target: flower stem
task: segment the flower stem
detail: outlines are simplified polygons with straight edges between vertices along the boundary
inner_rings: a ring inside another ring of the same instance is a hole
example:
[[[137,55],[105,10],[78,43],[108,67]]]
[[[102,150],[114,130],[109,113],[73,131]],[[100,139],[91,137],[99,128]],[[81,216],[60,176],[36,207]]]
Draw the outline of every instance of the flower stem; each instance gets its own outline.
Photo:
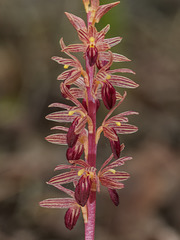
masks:
[[[93,132],[88,134],[88,157],[87,162],[88,162],[90,166],[95,167],[96,165],[96,148],[97,148],[95,140],[96,130],[96,102],[92,94],[92,90],[94,77],[94,66],[90,67],[87,57],[86,60],[86,70],[88,74],[89,78],[89,87],[87,88],[88,102],[88,114],[92,121],[93,125]],[[88,221],[85,225],[85,240],[94,240],[95,226],[96,205],[96,193],[95,191],[91,191],[89,199],[87,203],[88,213]]]

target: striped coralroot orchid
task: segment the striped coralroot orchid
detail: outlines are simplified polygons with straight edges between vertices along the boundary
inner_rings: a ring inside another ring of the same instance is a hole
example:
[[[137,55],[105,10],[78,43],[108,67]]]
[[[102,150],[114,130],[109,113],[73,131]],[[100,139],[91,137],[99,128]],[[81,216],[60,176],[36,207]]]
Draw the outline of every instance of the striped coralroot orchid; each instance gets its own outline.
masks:
[[[83,43],[73,44],[66,46],[61,37],[60,44],[62,51],[68,56],[67,58],[57,57],[51,58],[64,66],[65,71],[59,75],[57,79],[62,81],[60,85],[60,89],[63,97],[73,103],[73,107],[62,103],[54,103],[49,106],[59,109],[56,112],[48,114],[47,119],[58,123],[69,123],[69,127],[61,126],[55,126],[51,130],[59,130],[59,133],[51,134],[45,138],[48,142],[60,145],[67,145],[66,157],[68,162],[57,166],[55,170],[65,171],[51,178],[48,183],[49,184],[68,194],[71,198],[51,198],[40,202],[40,206],[48,208],[68,208],[64,219],[66,228],[71,230],[75,225],[82,210],[85,227],[85,240],[94,240],[96,205],[96,192],[100,192],[101,185],[106,187],[113,203],[118,206],[119,202],[118,189],[122,189],[125,185],[121,182],[129,178],[129,174],[123,171],[118,171],[114,169],[122,166],[126,161],[131,159],[131,157],[121,157],[121,153],[124,148],[124,144],[120,142],[119,134],[129,134],[138,131],[137,127],[128,123],[128,116],[139,113],[132,111],[128,111],[112,115],[124,100],[126,96],[126,91],[122,96],[114,87],[127,88],[135,88],[139,85],[127,77],[120,75],[126,73],[136,74],[131,70],[126,68],[114,69],[111,68],[113,62],[125,62],[130,60],[124,56],[117,53],[111,52],[111,48],[121,41],[122,37],[105,38],[106,33],[110,30],[110,25],[108,25],[98,32],[95,26],[100,20],[102,16],[119,3],[119,1],[112,3],[100,5],[98,0],[83,0],[87,16],[87,24],[81,18],[69,13],[65,13],[71,23],[76,30],[80,40]],[[102,132],[109,141],[112,152],[109,158],[105,161],[99,171],[96,168],[96,158],[97,146]],[[108,112],[100,126],[96,126],[96,115],[99,108],[101,99]],[[85,63],[85,70],[78,59],[71,53],[82,52]],[[74,191],[62,186],[65,184],[72,184]]]

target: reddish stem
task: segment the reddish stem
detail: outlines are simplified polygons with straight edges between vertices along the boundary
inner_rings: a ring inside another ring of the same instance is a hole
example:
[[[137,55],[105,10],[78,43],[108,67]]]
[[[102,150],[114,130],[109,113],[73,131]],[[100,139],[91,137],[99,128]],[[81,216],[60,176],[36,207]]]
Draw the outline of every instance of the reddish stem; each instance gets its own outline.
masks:
[[[96,102],[92,94],[92,90],[94,77],[94,66],[90,67],[87,57],[86,58],[86,70],[89,77],[89,87],[87,87],[88,103],[88,114],[92,120],[93,126],[93,132],[88,134],[88,158],[87,160],[89,164],[93,167],[97,166],[96,165],[96,144],[95,140],[96,130]],[[95,191],[91,191],[89,199],[87,203],[88,213],[88,221],[85,225],[85,240],[94,240],[95,228],[96,205],[96,193]],[[91,24],[89,20],[89,14],[87,14],[87,16],[88,28],[90,24]]]

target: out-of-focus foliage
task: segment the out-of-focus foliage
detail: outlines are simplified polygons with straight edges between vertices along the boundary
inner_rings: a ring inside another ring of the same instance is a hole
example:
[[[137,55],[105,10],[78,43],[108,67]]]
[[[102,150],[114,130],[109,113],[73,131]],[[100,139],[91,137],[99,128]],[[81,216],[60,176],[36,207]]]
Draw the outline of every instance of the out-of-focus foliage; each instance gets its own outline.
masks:
[[[63,13],[65,11],[71,12],[82,17],[85,16],[81,0],[0,0],[0,166],[0,240],[29,240],[84,239],[79,230],[82,225],[81,221],[72,232],[66,230],[62,221],[64,212],[62,211],[41,209],[38,205],[39,201],[50,196],[59,196],[60,193],[44,184],[52,175],[52,171],[56,165],[65,162],[65,148],[49,144],[44,141],[44,137],[49,134],[49,126],[54,126],[43,118],[52,111],[47,107],[51,102],[64,102],[59,91],[59,82],[56,81],[56,77],[63,69],[50,59],[52,55],[61,55],[58,40],[63,36],[66,43],[77,42],[77,35]],[[135,156],[133,160],[126,165],[132,176],[126,184],[126,188],[120,192],[120,204],[118,208],[114,207],[108,197],[108,193],[104,191],[98,198],[96,238],[100,240],[118,239],[131,240],[180,240],[180,159],[180,76],[180,4],[179,0],[122,0],[120,5],[103,17],[99,29],[111,22],[111,29],[107,37],[119,35],[123,37],[122,43],[116,47],[117,51],[134,60],[125,66],[132,68],[137,74],[133,79],[141,85],[136,91],[128,91],[128,97],[120,110],[128,109],[140,112],[140,116],[132,117],[130,121],[139,126],[139,132],[131,136],[123,136],[121,141],[128,145],[128,153],[125,148],[126,153]],[[110,152],[109,143],[104,140],[100,141],[100,148],[98,152],[98,162],[104,160]],[[106,110],[102,107],[99,113],[99,123]],[[107,4],[108,0],[102,2]]]

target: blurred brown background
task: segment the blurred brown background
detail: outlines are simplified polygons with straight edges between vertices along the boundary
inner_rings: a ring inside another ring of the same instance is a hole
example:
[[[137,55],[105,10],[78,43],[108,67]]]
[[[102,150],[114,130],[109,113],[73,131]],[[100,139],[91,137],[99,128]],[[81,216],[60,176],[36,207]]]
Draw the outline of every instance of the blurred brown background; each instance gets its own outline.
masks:
[[[60,240],[83,239],[84,232],[81,218],[74,230],[69,231],[65,228],[63,220],[65,211],[61,210],[41,209],[38,205],[39,201],[49,197],[65,196],[52,187],[45,184],[54,174],[53,170],[56,165],[66,162],[65,155],[66,147],[53,145],[45,141],[44,137],[50,133],[49,129],[56,124],[46,121],[44,117],[54,109],[47,109],[50,103],[64,101],[59,91],[59,84],[56,80],[57,75],[64,70],[49,58],[54,55],[61,55],[58,40],[63,36],[66,44],[75,43],[78,39],[75,31],[64,15],[64,10],[85,18],[84,11],[81,0],[0,0],[0,173],[0,240]],[[109,12],[97,27],[104,27],[107,23],[111,23],[111,29],[107,36],[123,36],[123,42],[112,50],[121,53],[134,61],[117,65],[132,68],[137,74],[132,78],[141,85],[137,90],[128,90],[128,97],[119,110],[135,110],[140,112],[139,116],[131,117],[130,122],[139,126],[139,132],[132,135],[120,136],[122,142],[126,143],[126,148],[123,154],[133,156],[133,161],[127,163],[123,168],[131,174],[131,178],[125,183],[126,188],[120,191],[120,204],[118,208],[113,206],[105,189],[98,195],[97,210],[96,239],[110,240],[180,240],[180,109],[180,0],[122,0],[120,5]],[[110,155],[109,142],[103,139],[100,143],[98,154],[98,166]],[[107,111],[102,107],[98,115],[100,119]],[[108,3],[109,1],[102,0],[101,3]]]

